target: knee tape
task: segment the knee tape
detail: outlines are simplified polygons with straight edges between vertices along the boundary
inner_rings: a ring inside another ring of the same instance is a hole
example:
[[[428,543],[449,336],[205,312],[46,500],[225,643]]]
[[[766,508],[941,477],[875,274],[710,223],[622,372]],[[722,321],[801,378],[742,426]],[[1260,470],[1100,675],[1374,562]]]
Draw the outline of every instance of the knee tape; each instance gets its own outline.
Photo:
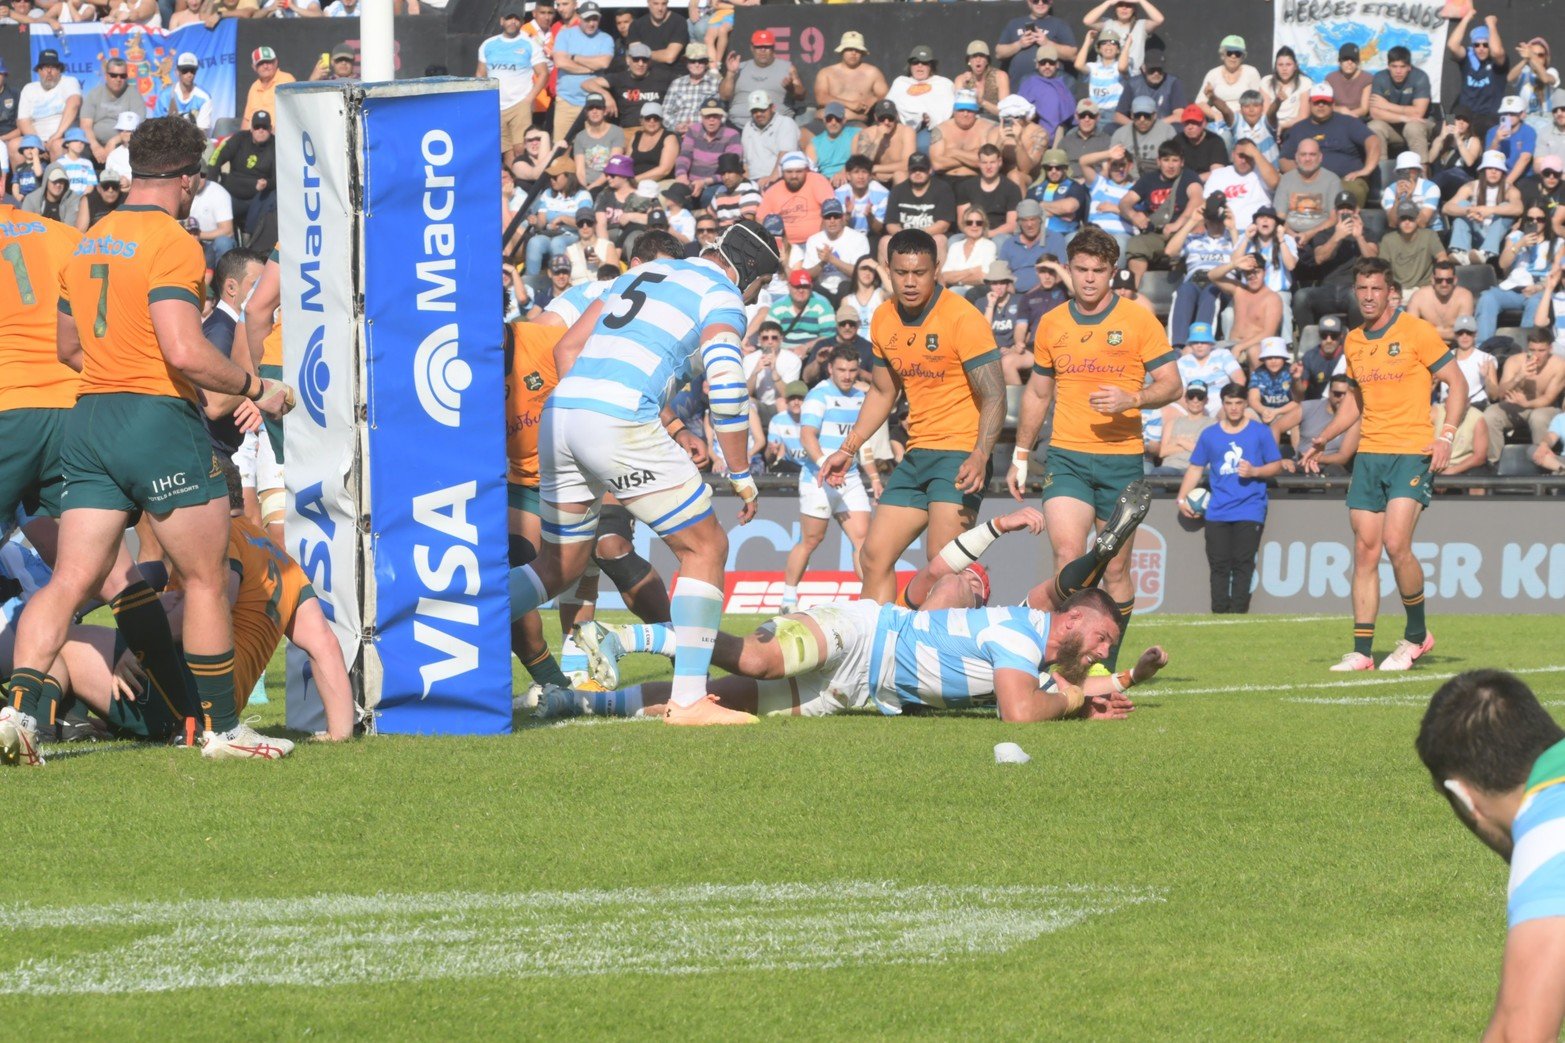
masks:
[[[545,500],[540,507],[541,530],[543,539],[556,544],[577,543],[595,539],[599,515],[599,506],[592,502],[584,514],[568,513]]]
[[[607,559],[594,555],[593,560],[599,567],[603,575],[608,576],[620,592],[628,592],[653,572],[651,563],[633,552],[619,558]]]
[[[767,623],[761,629],[771,631],[781,651],[785,676],[793,677],[815,669],[820,663],[820,649],[814,636],[807,625],[800,619],[781,618]]]
[[[600,513],[598,532],[599,537],[610,535],[619,537],[630,543],[633,539],[634,519],[630,513],[621,503],[603,504]]]
[[[537,557],[537,552],[531,541],[522,536],[512,534],[508,536],[509,558],[509,565],[513,568],[524,566],[531,563]]]
[[[258,494],[259,507],[262,518],[263,525],[274,524],[283,521],[286,515],[286,491],[282,489],[267,489]]]

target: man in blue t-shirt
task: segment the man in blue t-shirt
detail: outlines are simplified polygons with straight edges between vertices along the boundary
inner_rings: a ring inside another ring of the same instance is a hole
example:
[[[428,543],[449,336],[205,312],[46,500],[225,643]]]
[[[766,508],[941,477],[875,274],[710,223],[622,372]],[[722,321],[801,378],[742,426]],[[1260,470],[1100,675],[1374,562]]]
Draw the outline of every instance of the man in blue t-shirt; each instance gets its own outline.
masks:
[[[1253,574],[1267,509],[1267,479],[1281,471],[1281,458],[1276,441],[1267,425],[1246,416],[1247,398],[1245,385],[1229,382],[1221,392],[1222,407],[1218,424],[1205,429],[1199,436],[1178,494],[1179,513],[1190,519],[1201,517],[1189,504],[1188,497],[1200,481],[1203,471],[1209,472],[1210,498],[1204,513],[1206,550],[1211,572],[1212,613],[1248,613]]]
[[[1510,61],[1498,31],[1498,21],[1495,15],[1486,16],[1483,24],[1468,29],[1477,12],[1470,6],[1468,12],[1454,23],[1447,41],[1447,54],[1457,65],[1460,78],[1457,99],[1452,111],[1464,107],[1473,113],[1472,129],[1480,136],[1485,136],[1498,120],[1500,102],[1505,94]],[[1464,36],[1469,43],[1464,46]]]
[[[1466,827],[1510,864],[1507,906],[1508,925],[1498,996],[1484,1039],[1556,1039],[1565,1016],[1565,963],[1558,954],[1565,949],[1565,759],[1565,733],[1520,679],[1501,670],[1485,669],[1461,674],[1444,683],[1431,699],[1419,729],[1415,747],[1436,788]]]
[[[1027,0],[1028,9],[1025,15],[1011,19],[1003,29],[994,50],[996,62],[1004,62],[1013,87],[1035,71],[1036,54],[1040,45],[1051,44],[1057,49],[1062,69],[1074,61],[1078,48],[1074,32],[1066,21],[1053,14],[1054,0]]]

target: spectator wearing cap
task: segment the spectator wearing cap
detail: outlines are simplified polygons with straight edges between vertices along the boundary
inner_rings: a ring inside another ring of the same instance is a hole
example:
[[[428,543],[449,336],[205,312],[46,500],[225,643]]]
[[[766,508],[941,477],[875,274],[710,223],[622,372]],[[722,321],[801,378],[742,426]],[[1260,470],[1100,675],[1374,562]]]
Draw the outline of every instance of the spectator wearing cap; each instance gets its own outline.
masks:
[[[1344,358],[1343,352],[1347,330],[1346,316],[1339,314],[1328,314],[1321,317],[1318,325],[1319,343],[1305,352],[1300,360],[1298,368],[1292,372],[1295,398],[1305,402],[1322,398],[1330,381]]]
[[[1565,255],[1565,240],[1558,236],[1543,207],[1535,203],[1525,207],[1518,226],[1508,234],[1498,259],[1499,268],[1505,275],[1501,283],[1483,291],[1478,300],[1476,311],[1478,340],[1483,343],[1495,335],[1502,311],[1517,310],[1521,312],[1521,327],[1531,327],[1541,302],[1541,291],[1550,273]]]
[[[741,147],[748,176],[764,189],[768,187],[781,176],[780,162],[783,156],[799,151],[801,133],[797,123],[792,117],[779,112],[769,93],[757,89],[750,98],[750,119],[741,132]]]
[[[1036,266],[1045,253],[1044,224],[1045,214],[1040,204],[1035,199],[1024,199],[1016,206],[1016,231],[1000,244],[997,250],[998,259],[1006,261],[1016,278],[1017,289],[1025,295],[1038,285]]]
[[[1508,95],[1501,99],[1498,123],[1488,131],[1484,149],[1502,152],[1506,160],[1507,180],[1512,185],[1529,172],[1531,162],[1537,148],[1537,131],[1525,121],[1525,102],[1518,95]]]
[[[1211,170],[1205,180],[1204,190],[1207,194],[1220,193],[1225,197],[1236,229],[1247,229],[1251,224],[1255,213],[1261,206],[1269,206],[1274,192],[1279,182],[1279,175],[1276,169],[1264,156],[1252,141],[1242,140],[1234,144],[1228,163]]]
[[[1229,162],[1228,149],[1221,138],[1207,130],[1205,113],[1201,106],[1192,104],[1182,114],[1180,135],[1176,139],[1185,162],[1185,168],[1205,182],[1213,171],[1221,168]]]
[[[1432,86],[1428,74],[1413,65],[1410,49],[1397,45],[1388,51],[1387,67],[1373,75],[1369,100],[1369,129],[1381,139],[1386,149],[1407,149],[1421,157],[1429,151],[1432,123],[1427,117],[1432,98]]]
[[[871,162],[871,175],[874,180],[886,186],[894,185],[906,177],[908,158],[917,150],[916,135],[912,128],[901,123],[895,104],[887,99],[873,106],[870,125],[860,132],[854,143],[853,154],[865,156]]]
[[[920,152],[909,158],[907,179],[894,186],[889,193],[887,206],[886,237],[880,244],[882,263],[886,263],[884,249],[889,239],[904,228],[916,228],[933,236],[942,256],[949,235],[955,226],[957,216],[954,192],[944,181],[932,177],[932,162],[927,154]]]
[[[1159,169],[1158,156],[1164,144],[1174,144],[1178,133],[1170,123],[1158,118],[1159,108],[1153,98],[1142,94],[1131,102],[1131,124],[1120,127],[1111,135],[1109,153],[1090,154],[1082,159],[1095,165],[1107,158],[1123,156],[1133,163],[1132,173],[1137,178],[1154,173]]]
[[[1407,312],[1434,325],[1447,342],[1453,342],[1456,323],[1460,317],[1473,318],[1477,304],[1471,292],[1457,283],[1455,262],[1448,257],[1444,260],[1435,262],[1430,283],[1410,295],[1406,305]]]
[[[1302,415],[1301,407],[1292,397],[1292,378],[1289,371],[1292,360],[1286,341],[1280,336],[1268,336],[1259,343],[1259,360],[1248,381],[1248,404],[1254,416],[1269,427],[1274,438],[1279,442],[1297,426]]]
[[[561,156],[548,169],[550,184],[533,202],[528,212],[528,219],[533,228],[525,247],[525,277],[535,296],[543,291],[547,264],[553,259],[563,257],[568,247],[577,240],[577,216],[580,210],[593,206],[592,196],[579,184],[572,162]]]
[[[651,64],[666,82],[680,73],[679,64],[691,39],[688,19],[683,14],[671,11],[669,0],[647,0],[647,12],[636,18],[626,35],[628,43],[641,43],[649,49]]]
[[[1202,382],[1208,387],[1221,387],[1231,383],[1243,385],[1246,379],[1244,370],[1228,348],[1216,346],[1211,324],[1204,322],[1196,322],[1189,325],[1185,345],[1189,350],[1177,360],[1177,367],[1184,385],[1187,389],[1194,382]],[[1210,400],[1207,404],[1208,415],[1217,415],[1219,403]]]
[[[1201,380],[1193,380],[1186,385],[1182,397],[1159,410],[1158,438],[1156,451],[1157,463],[1151,470],[1152,475],[1183,476],[1188,468],[1190,457],[1202,432],[1217,422],[1215,417],[1208,412],[1209,393],[1207,384]]]
[[[1326,76],[1325,81],[1332,86],[1334,94],[1333,105],[1334,111],[1354,119],[1363,120],[1368,117],[1373,79],[1361,66],[1359,45],[1352,42],[1345,42],[1338,48],[1338,68]]]
[[[115,125],[120,114],[130,112],[140,116],[145,114],[146,104],[140,93],[130,88],[128,64],[121,58],[110,58],[104,65],[103,81],[86,92],[82,99],[77,126],[85,133],[92,160],[101,165],[112,147],[111,141],[116,131]]]
[[[1471,314],[1459,316],[1455,319],[1449,340],[1455,354],[1455,360],[1466,378],[1469,391],[1469,411],[1481,414],[1490,402],[1491,393],[1498,395],[1498,360],[1489,352],[1477,347],[1478,321]]]
[[[621,268],[622,254],[613,242],[599,234],[597,216],[591,205],[578,208],[574,218],[578,239],[565,248],[565,256],[571,263],[571,285],[578,284],[598,278],[598,270],[606,265]]]
[[[1537,133],[1537,149],[1535,153],[1535,171],[1541,180],[1541,161],[1551,156],[1565,163],[1565,89],[1556,89],[1551,94],[1549,100],[1549,115],[1547,123],[1541,117],[1535,120],[1534,128]]]
[[[1152,264],[1167,265],[1169,258],[1166,252],[1169,237],[1186,223],[1200,220],[1203,198],[1201,181],[1185,168],[1182,153],[1177,143],[1168,140],[1159,147],[1156,172],[1141,177],[1122,198],[1119,205],[1121,215],[1134,231],[1127,249],[1127,266],[1140,281]]]
[[[1259,91],[1251,90],[1241,95],[1239,110],[1229,121],[1231,136],[1235,145],[1241,142],[1249,142],[1255,146],[1258,153],[1270,164],[1275,167],[1280,158],[1279,145],[1265,114],[1266,105],[1264,95]]]
[[[1105,110],[1114,110],[1124,91],[1130,68],[1130,50],[1123,46],[1123,37],[1117,28],[1111,26],[1100,29],[1095,27],[1088,28],[1083,45],[1074,58],[1074,68],[1086,77],[1087,97]],[[1090,58],[1095,48],[1097,57]]]
[[[1222,299],[1221,290],[1213,284],[1216,278],[1212,273],[1220,269],[1232,270],[1230,260],[1237,246],[1236,231],[1224,196],[1219,193],[1210,193],[1199,210],[1199,220],[1184,221],[1168,236],[1165,252],[1170,258],[1179,257],[1184,275],[1175,290],[1169,318],[1170,341],[1177,348],[1184,347],[1193,321],[1214,326]]]
[[[19,157],[15,167],[11,172],[10,183],[11,198],[17,203],[43,184],[46,164],[43,142],[35,135],[24,135],[17,140],[17,148]]]
[[[322,55],[309,77],[310,81],[332,81],[341,82],[357,79],[357,52],[347,42],[338,44],[329,54]],[[541,50],[542,46],[535,38],[529,37]],[[329,7],[325,15],[334,18]],[[536,113],[536,95],[534,109]],[[341,0],[334,0],[335,4]]]
[[[1059,129],[1068,125],[1074,117],[1075,103],[1070,84],[1062,72],[1061,55],[1056,45],[1046,44],[1036,50],[1036,68],[1033,74],[1022,79],[1017,93],[1034,108],[1037,122],[1044,130],[1049,141],[1055,140]]]
[[[833,301],[839,300],[850,284],[857,261],[872,254],[868,239],[863,233],[847,227],[845,209],[833,193],[819,204],[821,229],[809,237],[802,248],[802,264],[818,288]]]
[[[1295,154],[1300,143],[1306,139],[1316,141],[1322,151],[1323,165],[1341,179],[1344,189],[1353,193],[1358,205],[1362,206],[1367,196],[1369,178],[1376,172],[1382,153],[1382,142],[1360,120],[1336,112],[1334,108],[1334,90],[1327,82],[1313,86],[1309,96],[1310,113],[1308,118],[1297,123],[1284,138],[1280,149],[1282,169],[1286,172],[1295,166]]]
[[[636,178],[661,182],[672,181],[679,149],[679,138],[665,127],[662,105],[655,101],[645,101],[640,108],[640,126],[630,134],[626,152],[632,159]]]
[[[835,189],[836,198],[844,205],[847,226],[869,237],[878,237],[884,230],[889,188],[873,179],[873,166],[868,157],[856,154],[849,157],[844,169],[844,182]]]
[[[126,186],[115,172],[105,169],[99,176],[92,191],[84,195],[77,212],[76,226],[79,231],[85,232],[98,220],[119,207],[123,201]],[[231,238],[232,224],[231,218],[229,224]]]
[[[228,169],[220,180],[243,215],[241,222],[244,231],[254,234],[271,201],[275,199],[276,157],[271,114],[264,109],[250,114],[248,132],[232,134],[220,144],[209,160],[209,166],[214,170]]]
[[[69,186],[70,175],[56,164],[51,164],[44,172],[42,184],[24,197],[20,208],[27,212],[41,215],[75,227],[82,197],[78,193],[72,192]]]
[[[1002,30],[994,51],[995,60],[1008,63],[1006,68],[1013,85],[1033,73],[1038,49],[1046,45],[1056,47],[1057,57],[1067,61],[1074,61],[1078,50],[1077,39],[1071,26],[1055,14],[1053,0],[1027,0],[1027,11],[1022,16],[1011,19]]]
[[[825,296],[813,290],[813,280],[808,270],[797,268],[788,273],[788,296],[771,304],[768,317],[782,327],[784,348],[793,352],[802,365],[804,352],[811,343],[835,333],[835,310]]]
[[[213,104],[210,94],[195,83],[199,68],[199,59],[193,52],[183,52],[176,59],[176,82],[160,93],[153,114],[158,117],[178,116],[189,120],[205,133],[211,133],[213,117]]]
[[[791,124],[791,105],[804,98],[804,86],[793,64],[776,56],[776,39],[772,31],[763,29],[753,32],[750,39],[751,58],[742,62],[736,50],[731,50],[725,57],[719,97],[730,104],[729,119],[743,130],[755,119],[757,94],[767,95],[767,105],[776,116],[787,117]],[[784,151],[798,147],[796,142]]]
[[[983,283],[986,272],[997,257],[996,243],[990,235],[987,216],[983,211],[975,207],[968,207],[959,212],[958,229],[961,234],[952,238],[944,259],[937,273],[937,280],[944,286],[958,288],[976,287]]]
[[[71,191],[81,194],[89,193],[97,182],[97,171],[89,151],[89,142],[87,133],[77,126],[67,130],[63,136],[63,151],[56,163],[69,174]]]
[[[1350,390],[1350,379],[1344,371],[1324,374],[1321,378],[1322,391],[1300,402],[1301,416],[1293,448],[1295,457],[1283,461],[1283,470],[1293,474],[1298,471],[1297,456],[1327,429]],[[1326,444],[1318,461],[1322,475],[1341,477],[1347,475],[1359,444],[1361,424],[1353,424],[1349,429]],[[1292,370],[1296,373],[1302,369],[1302,363],[1295,363]],[[1296,376],[1295,387],[1297,395],[1298,380]]]
[[[1456,107],[1464,107],[1472,114],[1474,131],[1482,138],[1497,121],[1500,103],[1506,91],[1506,75],[1511,64],[1498,30],[1498,18],[1492,14],[1485,17],[1482,24],[1473,25],[1477,10],[1470,5],[1466,13],[1453,23],[1446,46],[1449,58],[1456,65],[1459,78]]]
[[[1424,170],[1420,153],[1405,151],[1398,155],[1395,164],[1395,180],[1382,191],[1381,208],[1390,215],[1403,203],[1413,203],[1418,209],[1418,225],[1439,232],[1445,227],[1440,215],[1440,191],[1437,185],[1423,176]]]
[[[571,145],[578,180],[589,191],[595,192],[607,183],[606,167],[612,158],[626,155],[627,137],[622,129],[607,119],[607,102],[603,95],[595,93],[585,96],[583,110],[585,114],[584,123]]]
[[[57,157],[63,152],[63,136],[65,131],[76,126],[82,101],[81,85],[76,78],[64,74],[64,66],[56,50],[46,49],[40,53],[35,65],[34,80],[21,88],[16,111],[18,128],[23,135],[35,135],[43,142],[45,159]]]
[[[1044,178],[1029,190],[1027,198],[1036,201],[1042,209],[1045,217],[1045,251],[1059,257],[1066,257],[1068,241],[1082,226],[1090,206],[1090,197],[1084,185],[1070,176],[1070,159],[1063,149],[1053,148],[1045,151],[1042,162]]]
[[[700,43],[692,43],[686,49],[683,58],[687,75],[675,79],[669,86],[663,103],[665,121],[676,134],[683,136],[699,128],[702,111],[710,106],[725,120],[727,111],[717,96],[721,77],[713,67],[707,47]]]
[[[1258,360],[1256,355],[1269,339],[1279,339],[1284,330],[1285,310],[1282,296],[1266,284],[1267,267],[1259,256],[1236,248],[1232,260],[1209,270],[1212,288],[1230,298],[1233,316],[1228,332],[1230,352],[1246,367],[1253,366]]]
[[[958,219],[962,234],[967,235],[967,216],[970,211],[977,211],[985,217],[985,233],[997,247],[1016,230],[1016,209],[1023,197],[1022,191],[1013,180],[1002,176],[1003,155],[997,144],[987,143],[978,149],[978,176],[967,180],[955,190],[958,207]]]
[[[803,150],[815,169],[830,180],[834,187],[840,186],[845,180],[844,169],[852,151],[854,141],[863,128],[857,125],[851,126],[847,123],[845,109],[841,103],[833,101],[826,104],[821,111],[822,131],[811,135]]]
[[[674,170],[676,180],[687,184],[698,199],[718,178],[718,163],[723,156],[730,155],[742,161],[743,151],[740,131],[726,123],[726,110],[714,95],[700,106],[698,121],[686,130],[681,140]]]
[[[1198,89],[1196,101],[1201,105],[1208,119],[1223,122],[1222,110],[1216,106],[1220,100],[1230,113],[1238,107],[1239,99],[1247,90],[1261,90],[1261,78],[1257,69],[1245,62],[1247,46],[1243,36],[1229,35],[1222,39],[1219,45],[1220,64],[1207,73]]]
[[[219,258],[237,246],[232,199],[222,186],[198,173],[195,184],[195,192],[189,209],[189,222],[194,224],[194,229],[203,251],[207,267],[215,269]]]
[[[756,182],[746,177],[742,159],[728,152],[718,158],[718,183],[709,186],[702,202],[704,207],[710,210],[723,229],[742,219],[754,217],[760,206],[762,194]]]
[[[1148,36],[1164,24],[1165,20],[1160,11],[1148,0],[1104,0],[1082,17],[1084,26],[1116,31],[1128,55],[1130,66],[1137,69],[1142,65]]]
[[[650,49],[645,43],[633,42],[626,47],[626,69],[612,70],[586,80],[583,86],[588,92],[602,94],[606,97],[609,115],[616,118],[622,128],[630,131],[641,127],[641,112],[644,105],[657,103],[661,114],[661,101],[668,88],[669,79],[663,71],[653,69]]]
[[[628,255],[631,250],[631,244],[627,237],[632,225],[638,233],[646,224],[646,212],[653,208],[650,203],[638,197],[633,164],[629,156],[613,156],[605,166],[606,184],[594,196],[594,208],[597,212],[600,237],[611,239]]]
[[[809,457],[802,444],[800,423],[803,405],[809,390],[807,382],[793,379],[781,387],[782,408],[773,413],[767,425],[767,444],[765,453],[768,472],[774,474],[796,474],[801,472]]]
[[[966,181],[979,174],[979,149],[998,140],[999,126],[980,116],[977,95],[970,92],[957,93],[951,117],[934,128],[931,137],[930,157],[936,174],[948,179],[955,190],[960,191]]]
[[[873,347],[869,340],[861,335],[863,324],[859,309],[851,302],[845,301],[839,304],[835,313],[836,328],[833,336],[820,338],[808,347],[801,378],[806,385],[813,387],[829,375],[831,353],[841,348],[849,348],[858,353],[860,368],[866,375],[873,364]]]
[[[757,219],[763,221],[768,215],[777,214],[782,220],[789,245],[801,248],[809,238],[822,230],[822,204],[828,200],[835,202],[834,190],[827,179],[810,168],[808,159],[803,152],[795,151],[786,154],[779,160],[780,178],[763,192],[762,201],[757,213]]]
[[[1280,451],[1269,427],[1246,414],[1246,390],[1240,383],[1222,386],[1220,420],[1200,434],[1178,494],[1179,511],[1185,518],[1196,518],[1186,499],[1206,471],[1211,494],[1204,516],[1204,536],[1210,572],[1211,603],[1213,614],[1243,614],[1248,612],[1253,578],[1268,506],[1267,480],[1282,470]]]
[[[111,171],[128,186],[132,176],[129,154],[129,142],[135,131],[143,121],[141,116],[133,111],[119,115],[116,125],[116,132],[110,143],[111,147],[103,166],[104,171]]]
[[[1165,52],[1160,48],[1150,47],[1145,50],[1140,66],[1140,73],[1130,77],[1113,110],[1112,128],[1132,126],[1133,122],[1133,104],[1139,97],[1151,98],[1153,122],[1161,121],[1171,124],[1178,121],[1179,115],[1188,103],[1188,94],[1177,76],[1167,71]]]
[[[1318,315],[1347,313],[1357,323],[1358,305],[1352,291],[1352,273],[1355,262],[1364,257],[1376,257],[1379,253],[1379,244],[1366,236],[1364,223],[1354,196],[1348,190],[1339,193],[1334,202],[1335,221],[1300,237],[1300,262],[1295,271],[1302,289],[1295,293],[1295,323],[1300,326],[1310,325]]]
[[[1506,234],[1523,211],[1522,193],[1506,180],[1506,164],[1504,155],[1496,151],[1485,151],[1479,165],[1478,179],[1463,186],[1443,207],[1444,214],[1451,219],[1450,247],[1459,264],[1486,263],[1496,257],[1502,248]]]
[[[555,37],[553,59],[556,71],[553,134],[556,139],[563,139],[586,104],[588,93],[585,83],[605,73],[614,58],[615,48],[614,38],[602,30],[602,15],[598,4],[592,0],[587,0],[577,8],[577,23],[572,25],[561,10],[561,22],[566,24]]]
[[[537,95],[545,86],[548,73],[548,56],[541,44],[532,36],[522,31],[526,13],[520,0],[506,0],[500,11],[500,33],[485,40],[479,47],[475,76],[493,78],[498,82],[502,152],[507,166],[513,161],[533,120],[533,104]]]
[[[276,111],[275,92],[278,85],[296,82],[296,78],[292,74],[280,71],[277,53],[272,47],[263,45],[252,50],[251,61],[256,78],[248,90],[241,128],[248,130],[256,113],[264,111],[270,114]]]
[[[910,51],[907,64],[907,73],[895,78],[885,98],[896,106],[900,122],[914,129],[919,151],[928,152],[933,140],[933,130],[951,118],[955,103],[955,85],[949,78],[937,74],[938,65],[932,47],[920,44]]]
[[[869,50],[861,32],[851,30],[843,33],[835,49],[839,57],[837,62],[818,70],[814,80],[814,104],[823,113],[834,103],[840,107],[847,122],[855,126],[867,124],[874,105],[888,94],[889,87],[882,70],[866,61]]]
[[[1070,176],[1086,181],[1090,180],[1088,173],[1081,165],[1081,157],[1106,151],[1111,147],[1110,133],[1103,125],[1102,112],[1112,111],[1112,107],[1102,107],[1091,98],[1084,98],[1077,102],[1075,122],[1070,130],[1060,135],[1057,147],[1065,151],[1071,163]]]
[[[1408,200],[1398,204],[1390,214],[1393,230],[1381,238],[1379,245],[1380,256],[1391,264],[1391,274],[1406,294],[1428,285],[1432,279],[1434,263],[1447,257],[1445,248],[1434,231],[1419,225],[1420,207],[1415,201]]]
[[[967,69],[953,80],[956,91],[972,91],[978,99],[981,113],[990,119],[999,119],[999,101],[1011,93],[1009,75],[1003,70],[993,65],[990,45],[981,39],[969,42],[966,51]]]

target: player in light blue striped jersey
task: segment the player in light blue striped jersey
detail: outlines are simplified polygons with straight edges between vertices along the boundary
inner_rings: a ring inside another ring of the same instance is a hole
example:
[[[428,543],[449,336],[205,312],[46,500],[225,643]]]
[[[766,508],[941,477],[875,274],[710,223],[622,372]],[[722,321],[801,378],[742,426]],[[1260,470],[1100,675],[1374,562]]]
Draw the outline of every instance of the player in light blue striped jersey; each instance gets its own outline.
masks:
[[[1507,909],[1507,934],[1496,1004],[1484,1040],[1556,1040],[1565,1017],[1565,733],[1518,677],[1497,669],[1464,673],[1446,682],[1430,700],[1415,745],[1435,787],[1466,827],[1510,864]]]
[[[707,693],[707,675],[723,602],[722,585],[729,541],[713,513],[710,492],[687,452],[668,432],[670,396],[683,384],[707,381],[710,417],[726,460],[745,461],[750,407],[738,342],[746,325],[744,303],[777,271],[780,261],[774,238],[753,221],[740,221],[697,259],[682,259],[679,240],[653,230],[637,245],[666,243],[654,257],[619,278],[566,333],[554,350],[560,381],[543,412],[539,441],[543,548],[534,562],[511,571],[512,618],[521,616],[570,587],[587,569],[603,496],[612,495],[663,539],[680,563],[670,607],[677,645],[669,724],[739,724],[755,718],[721,708]],[[742,501],[740,524],[754,517],[758,489],[748,470],[728,473],[729,484]]]

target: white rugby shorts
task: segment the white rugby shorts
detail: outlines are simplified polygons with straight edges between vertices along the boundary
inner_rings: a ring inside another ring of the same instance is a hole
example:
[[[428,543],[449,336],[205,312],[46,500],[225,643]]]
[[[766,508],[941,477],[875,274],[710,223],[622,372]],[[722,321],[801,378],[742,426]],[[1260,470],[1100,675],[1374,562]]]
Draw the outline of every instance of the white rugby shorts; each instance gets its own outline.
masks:
[[[270,440],[264,430],[246,433],[239,449],[233,455],[232,460],[240,475],[242,488],[266,490],[285,488],[282,469],[275,457]]]
[[[867,513],[872,510],[858,467],[854,466],[847,473],[842,486],[838,487],[820,483],[817,476],[801,475],[799,487],[800,512],[803,516],[825,520],[841,514],[859,512]]]
[[[873,601],[861,600],[815,606],[802,613],[819,625],[827,638],[827,655],[815,669],[793,678],[758,681],[758,708],[764,715],[790,715],[796,708],[801,716],[825,716],[870,705],[869,668],[878,617],[882,606]]]

